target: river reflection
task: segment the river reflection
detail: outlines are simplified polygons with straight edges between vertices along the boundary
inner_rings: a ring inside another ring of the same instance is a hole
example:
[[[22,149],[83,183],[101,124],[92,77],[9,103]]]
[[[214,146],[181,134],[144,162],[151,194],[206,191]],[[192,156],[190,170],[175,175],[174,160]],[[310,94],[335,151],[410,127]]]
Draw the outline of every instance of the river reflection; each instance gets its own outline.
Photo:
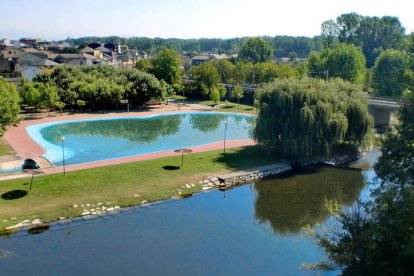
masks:
[[[302,175],[296,175],[288,177],[262,181],[254,186],[257,193],[255,204],[255,216],[258,221],[262,223],[270,223],[275,233],[283,235],[298,233],[307,225],[313,226],[326,220],[330,215],[325,205],[325,199],[332,200],[337,200],[341,206],[346,206],[350,205],[357,200],[364,185],[364,179],[361,171],[355,170],[348,170],[333,168],[322,168],[318,173]]]

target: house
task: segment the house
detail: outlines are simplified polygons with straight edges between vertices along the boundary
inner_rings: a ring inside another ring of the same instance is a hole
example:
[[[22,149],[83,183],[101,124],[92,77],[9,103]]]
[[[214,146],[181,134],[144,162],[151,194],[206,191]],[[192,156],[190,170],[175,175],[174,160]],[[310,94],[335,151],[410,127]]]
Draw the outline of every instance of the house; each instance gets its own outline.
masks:
[[[34,47],[39,41],[38,39],[30,38],[22,38],[18,41],[25,44],[29,46],[33,46]]]
[[[0,52],[0,74],[6,72],[10,72],[14,70],[14,66],[11,65],[13,65],[8,58],[5,58]]]
[[[202,55],[194,56],[191,61],[191,66],[196,66],[204,62],[212,60],[218,60],[227,59],[228,57],[227,55],[223,54],[209,54],[207,55]]]
[[[26,80],[30,80],[28,81],[34,80],[32,79],[36,77],[37,73],[38,74],[42,71],[41,68],[33,66],[25,66],[16,70],[16,72],[18,72],[22,75],[20,76]]]
[[[45,59],[48,57],[42,52],[37,52],[24,52],[17,56],[12,59],[21,67],[30,66],[40,66],[37,64],[40,64],[44,62],[44,58]]]
[[[212,60],[219,60],[226,59],[229,57],[225,54],[211,54],[209,56],[211,61]]]
[[[59,54],[55,59],[55,61],[61,64],[76,65],[90,65],[102,63],[102,60],[94,56],[85,53],[81,53],[79,54]]]
[[[1,50],[0,53],[2,55],[7,59],[12,58],[16,58],[22,54],[24,53],[24,52],[18,49],[12,48],[6,48],[5,50]]]
[[[95,52],[97,51],[92,48],[87,46],[87,47],[82,48],[80,51],[80,53],[85,53],[90,55],[95,56]]]
[[[6,39],[1,39],[0,42],[0,50],[4,50],[10,47],[12,47],[12,43],[11,45],[10,40]]]
[[[191,61],[191,66],[196,66],[201,64],[202,63],[210,60],[210,57],[207,55],[197,55],[199,56],[194,56]]]
[[[22,77],[28,80],[32,80],[43,68],[52,68],[60,65],[59,64],[47,58],[47,54],[43,52],[26,52],[17,57],[13,59],[15,63],[15,71],[21,73]]]

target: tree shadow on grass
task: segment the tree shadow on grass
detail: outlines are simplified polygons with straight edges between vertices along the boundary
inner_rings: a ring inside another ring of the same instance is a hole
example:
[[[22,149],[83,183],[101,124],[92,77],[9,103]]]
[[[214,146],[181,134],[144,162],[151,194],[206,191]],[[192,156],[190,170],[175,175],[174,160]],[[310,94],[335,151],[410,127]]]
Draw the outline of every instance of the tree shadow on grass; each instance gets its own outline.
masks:
[[[167,165],[162,167],[164,170],[177,170],[181,168],[177,166]]]
[[[11,200],[18,199],[24,197],[28,194],[28,192],[24,190],[13,190],[2,194],[1,197],[2,199],[7,200]]]
[[[235,170],[239,170],[263,166],[276,163],[281,162],[281,158],[274,155],[269,154],[260,147],[256,145],[248,146],[226,152],[226,154],[222,153],[213,161],[224,164],[228,167]]]
[[[221,106],[220,108],[225,109],[230,109],[234,107],[234,105],[223,105],[225,106]]]

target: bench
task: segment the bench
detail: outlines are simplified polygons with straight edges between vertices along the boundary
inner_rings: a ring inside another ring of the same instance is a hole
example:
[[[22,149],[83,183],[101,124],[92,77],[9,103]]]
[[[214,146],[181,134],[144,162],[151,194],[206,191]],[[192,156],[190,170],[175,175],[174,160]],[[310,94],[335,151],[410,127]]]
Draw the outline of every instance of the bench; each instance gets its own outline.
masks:
[[[149,102],[145,102],[144,105],[145,108],[149,108],[151,106],[157,106],[162,105],[162,102],[160,101],[147,101]]]

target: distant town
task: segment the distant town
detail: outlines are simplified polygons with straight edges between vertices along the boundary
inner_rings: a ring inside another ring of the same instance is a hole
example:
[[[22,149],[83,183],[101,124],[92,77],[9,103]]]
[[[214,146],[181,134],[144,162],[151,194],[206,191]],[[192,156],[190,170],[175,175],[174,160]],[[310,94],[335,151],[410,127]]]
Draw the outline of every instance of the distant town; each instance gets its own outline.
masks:
[[[32,38],[22,38],[18,40],[0,39],[0,76],[11,82],[15,82],[20,78],[31,80],[39,73],[61,65],[73,65],[77,66],[102,64],[120,68],[133,68],[138,61],[152,57],[158,49],[150,48],[148,38],[137,38],[145,42],[142,46],[132,49],[126,44],[114,42],[120,38],[114,37],[113,41],[108,42],[109,38],[102,38],[92,42],[86,42],[85,39],[91,41],[90,37],[77,39],[76,43],[70,38],[58,42]],[[196,66],[206,61],[237,58],[238,47],[246,38],[225,39],[216,39],[185,40],[167,39],[161,42],[156,41],[152,44],[160,44],[159,48],[165,47],[172,48],[181,54],[182,69],[187,65]],[[318,38],[275,37],[270,39],[277,40],[278,49],[274,50],[276,63],[287,63],[293,59],[300,61],[305,59],[312,49],[318,50],[322,47]]]
[[[141,59],[145,59],[148,56],[136,50],[129,49],[128,46],[116,43],[101,43],[97,42],[91,43],[81,49],[72,46],[70,39],[60,42],[50,42],[37,39],[27,38],[23,38],[17,41],[5,39],[0,40],[0,75],[12,81],[16,78],[21,77],[27,80],[32,80],[37,74],[43,70],[47,70],[61,65],[83,65],[104,64],[116,67],[133,67],[136,61]]]

